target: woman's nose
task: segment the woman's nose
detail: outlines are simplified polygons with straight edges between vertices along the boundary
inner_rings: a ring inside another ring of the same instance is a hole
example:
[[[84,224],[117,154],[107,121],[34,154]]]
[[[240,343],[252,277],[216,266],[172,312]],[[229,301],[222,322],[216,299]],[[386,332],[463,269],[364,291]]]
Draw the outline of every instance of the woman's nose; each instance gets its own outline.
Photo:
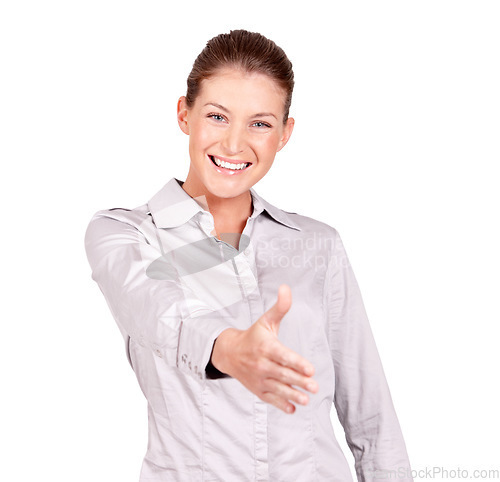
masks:
[[[226,155],[236,155],[244,150],[245,136],[244,131],[240,128],[236,126],[229,126],[226,130],[222,142],[222,146],[226,152]]]

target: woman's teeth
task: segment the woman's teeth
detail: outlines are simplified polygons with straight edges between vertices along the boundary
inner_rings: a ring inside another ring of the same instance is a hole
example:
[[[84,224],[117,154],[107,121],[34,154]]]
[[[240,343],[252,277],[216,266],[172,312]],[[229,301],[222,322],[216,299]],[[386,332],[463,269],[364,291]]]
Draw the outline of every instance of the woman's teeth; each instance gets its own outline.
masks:
[[[217,166],[232,170],[241,170],[246,168],[251,163],[241,163],[237,164],[225,162],[218,159],[213,156],[209,156],[214,164],[218,165]]]

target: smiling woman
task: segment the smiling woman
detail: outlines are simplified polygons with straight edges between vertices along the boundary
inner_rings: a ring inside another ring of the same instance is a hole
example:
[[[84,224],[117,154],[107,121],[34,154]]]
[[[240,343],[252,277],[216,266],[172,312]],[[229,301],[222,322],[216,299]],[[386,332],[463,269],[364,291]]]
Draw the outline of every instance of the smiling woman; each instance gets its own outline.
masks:
[[[334,436],[329,411],[334,404],[355,459],[358,481],[391,476],[405,482],[412,481],[406,448],[356,281],[337,230],[314,219],[278,209],[259,196],[252,187],[269,172],[277,153],[288,143],[295,122],[289,115],[294,80],[292,66],[282,49],[260,34],[237,30],[212,38],[195,62],[188,80],[187,94],[178,100],[177,116],[180,129],[189,136],[190,167],[185,183],[173,178],[147,203],[134,209],[110,209],[96,212],[88,227],[85,241],[93,278],[97,282],[126,341],[128,358],[148,402],[149,442],[141,473],[141,481],[303,481],[322,480],[345,482],[352,480],[346,459]]]

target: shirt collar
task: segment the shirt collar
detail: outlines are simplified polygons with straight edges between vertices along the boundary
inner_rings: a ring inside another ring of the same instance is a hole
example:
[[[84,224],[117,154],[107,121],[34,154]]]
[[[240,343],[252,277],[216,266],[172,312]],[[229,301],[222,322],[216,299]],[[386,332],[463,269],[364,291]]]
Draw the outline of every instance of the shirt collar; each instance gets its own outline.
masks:
[[[182,182],[176,178],[172,178],[161,190],[152,197],[148,203],[148,208],[158,228],[171,228],[179,226],[185,223],[198,213],[205,211],[202,198],[192,198],[187,192],[182,189]],[[276,221],[286,226],[300,231],[300,229],[290,218],[287,213],[268,203],[251,188],[250,191],[252,196],[254,209],[251,217],[254,218],[265,211]]]
[[[290,216],[284,211],[276,207],[269,203],[256,193],[252,187],[250,190],[253,199],[254,211],[252,215],[256,217],[259,214],[264,210],[276,221],[286,226],[300,231],[301,230],[299,226],[291,220]]]

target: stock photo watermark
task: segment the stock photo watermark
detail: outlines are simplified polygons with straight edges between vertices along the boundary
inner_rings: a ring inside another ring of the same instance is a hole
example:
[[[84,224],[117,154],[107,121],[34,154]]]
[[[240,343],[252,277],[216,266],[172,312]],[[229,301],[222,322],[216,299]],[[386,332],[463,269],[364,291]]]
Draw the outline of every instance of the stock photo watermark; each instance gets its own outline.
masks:
[[[453,467],[437,466],[426,466],[426,467],[411,469],[403,467],[397,470],[376,470],[369,472],[373,481],[386,480],[391,481],[406,480],[410,478],[418,480],[500,480],[500,468],[465,468],[457,466]]]
[[[339,254],[335,255],[335,242],[333,238],[313,233],[311,236],[290,238],[286,237],[280,238],[260,239],[255,242],[255,257],[257,265],[261,268],[304,269],[308,269],[316,271],[327,268],[329,264],[333,263],[339,267],[344,267],[349,265],[349,261],[345,254]]]
[[[327,269],[329,265],[341,268],[349,266],[349,261],[343,250],[335,250],[335,242],[333,238],[314,233],[307,237],[285,237],[263,238],[257,239],[251,242],[249,236],[241,235],[238,250],[226,243],[219,242],[214,238],[206,238],[198,239],[166,252],[150,264],[147,270],[148,276],[154,279],[174,280],[178,277],[190,275],[210,269],[231,261],[237,256],[246,253],[251,253],[255,258],[256,265],[262,269],[304,269],[318,272]],[[226,237],[234,236],[234,233],[225,233]]]

